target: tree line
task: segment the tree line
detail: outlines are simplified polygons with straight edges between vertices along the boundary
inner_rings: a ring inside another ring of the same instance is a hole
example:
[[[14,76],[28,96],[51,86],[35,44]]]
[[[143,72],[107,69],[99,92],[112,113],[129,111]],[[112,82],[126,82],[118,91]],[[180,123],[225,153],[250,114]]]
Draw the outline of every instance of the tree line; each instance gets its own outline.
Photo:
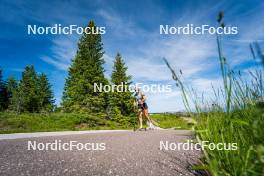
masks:
[[[3,111],[7,110],[14,111],[18,113],[25,112],[33,112],[48,111],[52,111],[54,107],[54,98],[52,90],[47,77],[44,73],[37,74],[33,65],[30,65],[25,67],[24,71],[22,72],[22,76],[21,80],[17,81],[14,77],[11,76],[6,80],[3,79],[2,70],[0,70],[0,110]]]
[[[110,81],[105,78],[103,65],[104,63],[103,54],[104,56],[103,45],[100,34],[84,33],[79,39],[77,52],[68,70],[68,75],[66,79],[64,89],[60,111],[67,112],[105,113],[113,119],[120,120],[122,116],[130,116],[133,112],[133,97],[131,92],[94,92],[94,83],[105,85],[113,84],[118,85],[123,84],[128,86],[131,82],[131,76],[127,75],[127,67],[120,53],[116,54]],[[3,80],[2,71],[0,71],[0,111],[11,110],[19,113],[24,112],[30,112],[53,111],[55,106],[54,103],[55,102],[53,93],[47,77],[44,73],[38,75],[32,65],[26,67],[22,74],[22,78],[18,81],[11,77],[6,80]],[[92,30],[96,28],[95,22],[91,20],[88,25],[89,29]]]

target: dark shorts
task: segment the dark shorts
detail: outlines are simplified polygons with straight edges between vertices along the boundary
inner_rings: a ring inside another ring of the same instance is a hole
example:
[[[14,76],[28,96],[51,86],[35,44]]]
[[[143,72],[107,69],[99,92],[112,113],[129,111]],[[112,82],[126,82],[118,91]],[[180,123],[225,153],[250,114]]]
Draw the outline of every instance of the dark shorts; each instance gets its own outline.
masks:
[[[146,103],[142,103],[144,104],[138,104],[138,109],[142,110],[147,109],[148,109],[148,107]]]

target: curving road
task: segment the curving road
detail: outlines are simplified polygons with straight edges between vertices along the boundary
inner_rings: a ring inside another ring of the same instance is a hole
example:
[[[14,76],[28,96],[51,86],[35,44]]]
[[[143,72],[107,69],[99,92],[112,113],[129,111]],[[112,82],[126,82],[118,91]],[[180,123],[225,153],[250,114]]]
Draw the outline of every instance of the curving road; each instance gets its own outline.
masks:
[[[160,141],[176,142],[184,142],[188,139],[192,138],[192,131],[182,130],[159,130],[157,131],[113,131],[91,132],[67,132],[45,133],[38,133],[6,135],[0,135],[0,175],[8,175],[12,176],[17,175],[67,175],[71,176],[76,175],[117,175],[121,176],[126,175],[130,176],[137,175],[155,175],[159,176],[164,175],[200,175],[191,169],[191,165],[198,162],[201,152],[193,150],[188,151],[170,150],[160,150]],[[58,140],[62,143],[69,143],[69,141],[75,141],[82,144],[89,143],[105,143],[105,150],[82,150],[80,151],[76,149],[71,151],[59,150],[55,151],[51,150],[28,150],[28,141],[39,143],[50,143]]]

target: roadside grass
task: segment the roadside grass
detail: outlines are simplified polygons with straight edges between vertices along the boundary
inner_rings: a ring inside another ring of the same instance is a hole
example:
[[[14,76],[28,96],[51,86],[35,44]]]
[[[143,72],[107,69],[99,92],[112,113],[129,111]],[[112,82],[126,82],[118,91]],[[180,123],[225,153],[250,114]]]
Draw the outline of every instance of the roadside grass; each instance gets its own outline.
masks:
[[[178,115],[172,114],[152,114],[151,117],[152,119],[158,123],[159,123],[160,127],[163,128],[167,129],[168,128],[173,128],[177,130],[188,130],[192,129],[192,128],[194,124],[185,120]]]
[[[45,114],[33,113],[25,113],[17,115],[17,114],[9,112],[0,112],[0,133],[3,134],[11,133],[32,132],[38,132],[61,131],[67,131],[90,130],[103,130],[126,129],[134,129],[137,119],[136,117],[124,117],[122,123],[118,123],[112,120],[107,120],[104,114],[87,114],[65,113],[49,113]],[[160,124],[162,128],[188,129],[192,128],[190,123],[189,125],[186,121],[175,115],[156,114],[150,116]]]
[[[201,143],[201,141],[208,141],[211,143],[217,144],[221,143],[227,146],[236,143],[238,148],[237,150],[210,150],[209,148],[205,148],[204,152],[203,164],[199,167],[197,169],[209,171],[210,175],[219,176],[238,176],[242,175],[249,176],[264,176],[264,135],[263,131],[264,127],[264,116],[263,81],[262,79],[252,80],[247,83],[234,81],[236,79],[233,74],[230,74],[224,78],[228,85],[224,88],[220,88],[219,92],[224,93],[212,98],[215,102],[211,102],[208,100],[203,100],[201,104],[200,99],[195,92],[182,82],[182,80],[178,74],[176,82],[177,81],[182,91],[182,95],[187,109],[196,122],[194,126],[196,134],[197,141]],[[194,105],[193,111],[190,105],[190,104]],[[205,103],[208,107],[204,108]],[[240,89],[236,87],[244,87]],[[256,84],[252,82],[257,82]]]
[[[133,127],[126,125],[120,124],[110,120],[106,120],[99,114],[92,115],[88,114],[61,113],[38,114],[28,113],[17,115],[13,113],[2,112],[0,115],[0,133],[10,133],[29,132],[33,132],[64,131],[71,130],[75,131],[80,130],[92,130],[115,129],[128,129]]]
[[[204,151],[206,160],[205,161],[212,175],[257,175],[261,176],[264,172],[264,148],[263,144],[264,138],[263,130],[264,126],[264,114],[263,109],[260,109],[255,106],[251,106],[246,109],[238,110],[232,112],[228,114],[224,112],[212,112],[205,114],[201,114],[196,118],[198,123],[195,127],[197,138],[202,141],[209,141],[216,144],[220,143],[224,143],[228,146],[229,144],[236,143],[238,147],[238,150],[211,150],[207,149]]]
[[[223,84],[220,88],[216,88],[212,85],[212,91],[214,95],[206,99],[203,94],[196,91],[186,83],[183,77],[182,71],[174,71],[165,58],[164,60],[171,72],[174,80],[181,91],[184,105],[189,113],[197,122],[194,127],[196,134],[197,142],[206,141],[216,144],[221,143],[225,145],[236,143],[238,148],[237,150],[221,150],[205,148],[204,153],[203,163],[199,169],[208,171],[210,175],[219,176],[264,176],[264,135],[263,131],[264,127],[264,87],[263,72],[260,63],[264,64],[264,55],[261,51],[260,47],[258,43],[254,43],[250,45],[250,50],[257,66],[245,75],[239,71],[235,71],[231,69],[223,53],[221,36],[217,36],[217,44],[221,74],[223,80]],[[219,13],[218,21],[220,26],[225,26],[223,22],[223,13]],[[207,92],[210,90],[203,90]]]

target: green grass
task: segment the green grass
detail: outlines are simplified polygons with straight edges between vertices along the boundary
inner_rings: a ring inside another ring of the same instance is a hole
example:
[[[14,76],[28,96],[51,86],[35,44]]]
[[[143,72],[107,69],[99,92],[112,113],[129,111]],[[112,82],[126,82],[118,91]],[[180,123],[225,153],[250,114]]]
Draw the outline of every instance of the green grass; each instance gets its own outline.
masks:
[[[212,151],[208,149],[204,151],[206,157],[205,161],[212,175],[258,175],[260,176],[263,175],[264,162],[264,145],[263,147],[264,135],[263,131],[264,123],[264,115],[263,110],[257,108],[253,106],[249,108],[241,110],[233,111],[228,114],[224,112],[212,112],[204,114],[200,114],[197,118],[198,123],[195,128],[198,138],[203,141],[209,141],[213,143],[237,143],[238,149],[233,151],[215,150]]]
[[[80,130],[96,130],[119,129],[133,129],[134,127],[133,123],[138,119],[135,117],[125,117],[122,124],[118,123],[114,121],[105,119],[104,115],[100,114],[93,114],[95,115],[87,114],[63,113],[51,113],[47,114],[31,113],[27,113],[16,115],[15,113],[3,112],[0,115],[0,133],[4,134],[8,133],[31,132],[66,131],[71,130],[75,131]],[[162,128],[190,129],[191,125],[184,120],[174,115],[155,114],[155,115],[150,116],[160,124]]]
[[[154,121],[158,122],[161,128],[172,128],[177,129],[188,130],[192,128],[193,124],[193,123],[187,121],[180,117],[180,116],[172,114],[155,114],[151,115],[151,117]]]
[[[82,114],[66,113],[60,113],[40,114],[34,113],[36,114],[23,114],[17,115],[13,113],[0,113],[0,133],[8,133],[29,132],[52,131],[56,131],[79,130],[91,130],[114,129],[128,129],[133,127],[126,125],[122,125],[110,120],[107,120],[99,114],[95,115]]]

